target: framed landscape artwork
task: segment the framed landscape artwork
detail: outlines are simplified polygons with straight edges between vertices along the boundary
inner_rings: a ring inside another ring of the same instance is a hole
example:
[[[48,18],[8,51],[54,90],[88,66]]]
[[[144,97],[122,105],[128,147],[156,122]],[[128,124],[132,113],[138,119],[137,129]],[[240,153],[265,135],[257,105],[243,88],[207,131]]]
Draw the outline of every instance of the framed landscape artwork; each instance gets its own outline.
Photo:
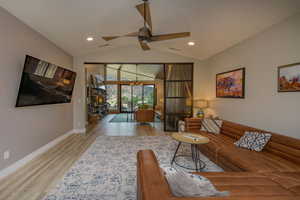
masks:
[[[220,73],[216,75],[216,97],[221,98],[244,98],[245,96],[245,68],[242,68],[238,69],[226,72]]]
[[[292,64],[278,67],[278,92],[300,92],[300,63],[294,63],[296,64]]]

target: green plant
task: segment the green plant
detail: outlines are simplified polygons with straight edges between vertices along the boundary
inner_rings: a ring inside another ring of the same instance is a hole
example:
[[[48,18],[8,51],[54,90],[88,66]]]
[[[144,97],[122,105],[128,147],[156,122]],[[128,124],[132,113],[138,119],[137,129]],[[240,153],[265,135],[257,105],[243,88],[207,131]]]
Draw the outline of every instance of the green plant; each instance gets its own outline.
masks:
[[[149,107],[149,105],[145,104],[139,104],[138,107],[140,109],[148,109]]]

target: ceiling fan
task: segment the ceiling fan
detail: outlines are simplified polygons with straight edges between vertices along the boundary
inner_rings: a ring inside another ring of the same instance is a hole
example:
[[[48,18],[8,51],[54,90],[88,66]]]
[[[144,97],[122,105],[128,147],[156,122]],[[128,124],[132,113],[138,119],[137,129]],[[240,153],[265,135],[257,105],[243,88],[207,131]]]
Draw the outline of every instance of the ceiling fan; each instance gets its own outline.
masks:
[[[190,36],[190,32],[184,32],[167,34],[157,35],[153,35],[152,32],[152,22],[151,17],[150,8],[148,0],[143,0],[143,3],[141,4],[136,5],[136,8],[141,15],[144,19],[144,27],[140,28],[138,32],[135,32],[124,35],[118,36],[109,36],[101,37],[106,41],[108,41],[122,37],[137,37],[141,47],[144,50],[150,50],[150,48],[147,43],[149,43],[157,41],[161,41],[180,38],[188,37]]]

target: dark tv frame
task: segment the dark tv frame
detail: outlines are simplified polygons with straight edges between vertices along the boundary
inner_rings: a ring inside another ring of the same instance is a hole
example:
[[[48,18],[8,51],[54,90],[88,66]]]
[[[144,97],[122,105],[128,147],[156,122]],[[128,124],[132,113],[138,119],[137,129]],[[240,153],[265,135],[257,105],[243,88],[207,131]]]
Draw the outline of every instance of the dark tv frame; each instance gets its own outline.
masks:
[[[224,72],[216,74],[216,98],[228,98],[241,99],[245,99],[245,92],[246,76],[246,68],[244,67],[242,68],[240,68]],[[217,93],[217,82],[218,82],[217,80],[218,76],[224,74],[234,72],[236,71],[242,71],[243,79],[242,78],[243,83],[242,90],[243,90],[242,92],[242,96],[238,97],[234,96],[218,96]]]
[[[18,103],[20,99],[20,91],[21,87],[24,82],[25,65],[27,60],[30,58],[33,58],[38,59],[42,61],[46,62],[50,64],[53,64],[49,62],[32,56],[28,55],[26,55],[23,67],[21,79],[19,86],[17,98],[15,106],[17,108],[28,107],[32,106],[49,105],[60,104],[64,104],[71,103],[72,99],[71,101],[66,103],[62,102],[56,103],[49,103],[35,104],[25,105],[19,106]],[[77,73],[73,71],[63,67],[61,67],[57,65],[57,66],[66,70],[74,73],[75,75],[75,79],[76,81]],[[74,84],[72,90],[71,96],[73,97],[73,94],[75,83]]]

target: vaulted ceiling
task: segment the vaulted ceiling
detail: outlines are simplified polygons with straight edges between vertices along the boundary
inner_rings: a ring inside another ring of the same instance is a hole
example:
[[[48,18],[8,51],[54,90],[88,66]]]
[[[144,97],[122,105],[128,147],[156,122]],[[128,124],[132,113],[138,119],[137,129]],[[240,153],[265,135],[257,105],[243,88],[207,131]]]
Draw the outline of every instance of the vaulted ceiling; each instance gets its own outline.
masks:
[[[300,0],[149,0],[151,9],[153,26],[153,33],[158,34],[191,31],[191,38],[180,39],[151,43],[150,46],[155,49],[172,52],[178,54],[199,59],[205,59],[223,51],[244,40],[255,35],[295,14],[300,11]],[[142,1],[138,0],[22,0],[0,0],[0,6],[4,8],[31,27],[42,34],[57,45],[73,56],[84,55],[113,48],[119,48],[125,46],[138,45],[137,38],[127,38],[117,39],[110,42],[108,47],[99,48],[99,45],[107,44],[100,36],[125,34],[137,31],[143,24],[143,19],[134,7]],[[90,43],[86,41],[87,36],[91,36],[96,39]],[[196,45],[191,47],[186,44],[190,41],[194,41]],[[172,50],[169,48],[176,48]]]

